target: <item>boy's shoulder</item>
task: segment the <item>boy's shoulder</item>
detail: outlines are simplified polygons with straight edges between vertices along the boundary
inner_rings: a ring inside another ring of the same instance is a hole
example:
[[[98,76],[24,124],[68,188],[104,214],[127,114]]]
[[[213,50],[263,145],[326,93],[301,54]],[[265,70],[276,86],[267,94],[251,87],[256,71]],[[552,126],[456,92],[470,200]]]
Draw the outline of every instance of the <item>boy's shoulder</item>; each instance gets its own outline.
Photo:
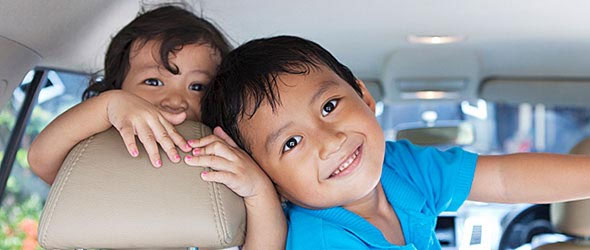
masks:
[[[436,164],[448,163],[448,161],[461,161],[465,157],[476,157],[477,155],[469,152],[459,147],[453,147],[443,151],[433,146],[425,146],[415,145],[407,140],[400,140],[398,141],[386,141],[386,145],[384,165],[403,165],[407,166],[429,164],[435,163]]]
[[[389,198],[398,202],[391,202],[399,206],[405,204],[407,208],[426,206],[430,208],[427,214],[436,215],[445,210],[456,210],[468,196],[473,178],[477,161],[477,155],[456,147],[445,150],[440,150],[435,147],[423,146],[416,146],[407,141],[403,141],[387,142],[381,182],[386,193],[390,192],[397,194]],[[396,199],[400,197],[406,197],[403,199]]]

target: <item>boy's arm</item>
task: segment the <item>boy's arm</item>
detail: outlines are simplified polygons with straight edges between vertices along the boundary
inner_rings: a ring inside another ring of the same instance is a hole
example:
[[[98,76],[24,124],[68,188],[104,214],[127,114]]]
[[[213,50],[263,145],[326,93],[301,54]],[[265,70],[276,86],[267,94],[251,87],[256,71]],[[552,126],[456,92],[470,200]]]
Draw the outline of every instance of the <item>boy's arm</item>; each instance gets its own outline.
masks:
[[[32,171],[48,184],[52,184],[62,163],[69,152],[77,143],[92,135],[108,129],[111,125],[108,120],[106,111],[107,103],[110,93],[106,92],[102,94],[85,101],[75,106],[59,116],[50,123],[35,139],[31,145],[28,154],[28,161]]]
[[[235,143],[220,127],[215,127],[212,135],[197,139],[189,140],[189,144],[194,147],[193,156],[189,155],[185,156],[185,163],[194,166],[210,167],[214,171],[205,171],[201,173],[201,178],[206,181],[211,181],[225,184],[229,188],[244,199],[246,210],[246,234],[243,249],[285,249],[285,245],[287,233],[287,223],[278,195],[271,181],[254,160],[244,151],[238,147]]]
[[[545,203],[581,199],[590,197],[590,157],[578,155],[565,155],[534,153],[520,153],[516,154],[493,156],[480,156],[477,162],[473,184],[468,199],[476,201],[511,203]]]
[[[270,189],[265,192],[266,194],[260,195],[256,197],[249,197],[244,199],[247,212],[247,216],[246,220],[247,226],[246,237],[242,249],[248,250],[255,249],[285,249],[285,244],[287,232],[287,226],[285,216],[278,196],[271,183]]]

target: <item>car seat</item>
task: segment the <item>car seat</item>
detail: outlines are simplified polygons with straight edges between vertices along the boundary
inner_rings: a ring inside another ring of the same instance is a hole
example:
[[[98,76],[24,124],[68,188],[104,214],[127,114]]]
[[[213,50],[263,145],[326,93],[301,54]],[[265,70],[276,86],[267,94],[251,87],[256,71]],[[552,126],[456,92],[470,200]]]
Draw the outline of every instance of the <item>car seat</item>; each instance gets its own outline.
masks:
[[[551,204],[551,221],[557,231],[572,237],[572,239],[565,242],[554,243],[541,246],[536,250],[557,250],[590,249],[590,199],[583,200]],[[570,152],[572,154],[579,154],[590,155],[590,138],[585,138],[574,147]]]
[[[170,162],[161,150],[163,166],[159,169],[152,167],[143,146],[139,144],[140,156],[135,158],[130,157],[117,130],[112,128],[82,141],[74,147],[65,160],[51,189],[40,220],[38,241],[44,249],[79,249],[98,248],[121,249],[127,248],[156,249],[203,247],[216,249],[242,245],[245,232],[245,208],[242,199],[222,184],[204,181],[199,177],[204,168]],[[202,124],[195,122],[187,121],[176,128],[186,138],[194,139],[210,134],[211,130]]]

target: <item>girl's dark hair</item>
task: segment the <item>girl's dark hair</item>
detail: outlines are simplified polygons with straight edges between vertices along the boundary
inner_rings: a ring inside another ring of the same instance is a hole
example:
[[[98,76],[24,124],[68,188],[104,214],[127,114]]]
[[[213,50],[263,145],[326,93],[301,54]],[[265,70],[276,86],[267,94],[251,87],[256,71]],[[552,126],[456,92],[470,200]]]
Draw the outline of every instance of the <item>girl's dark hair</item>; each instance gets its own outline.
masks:
[[[131,49],[134,42],[139,42],[142,47],[146,42],[154,40],[160,41],[160,60],[165,68],[173,74],[178,74],[178,68],[168,62],[169,54],[180,51],[183,46],[197,43],[210,45],[222,58],[232,49],[222,33],[210,22],[179,6],[167,5],[140,14],[132,21],[119,31],[112,39],[105,56],[104,71],[104,76],[98,77],[93,77],[88,88],[84,92],[82,97],[83,101],[110,89],[120,89],[123,82],[130,68],[129,59]]]
[[[320,66],[324,66],[335,73],[346,82],[362,97],[362,92],[354,76],[348,67],[342,64],[329,52],[318,44],[302,38],[291,36],[279,36],[275,37],[252,40],[236,48],[224,58],[213,81],[209,84],[204,96],[201,100],[201,112],[204,123],[210,127],[219,126],[243,149],[250,152],[238,128],[238,122],[245,117],[249,118],[253,116],[263,101],[267,101],[273,110],[280,104],[280,95],[278,91],[277,82],[278,77],[283,74],[307,74],[313,70],[318,70]]]

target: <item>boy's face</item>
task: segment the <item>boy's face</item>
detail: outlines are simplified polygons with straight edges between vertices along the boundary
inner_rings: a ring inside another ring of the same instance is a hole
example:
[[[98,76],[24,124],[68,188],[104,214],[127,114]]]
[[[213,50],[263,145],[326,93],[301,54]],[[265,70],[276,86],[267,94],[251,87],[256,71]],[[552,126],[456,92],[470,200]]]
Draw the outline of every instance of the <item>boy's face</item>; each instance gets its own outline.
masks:
[[[323,208],[350,205],[369,194],[378,184],[381,174],[385,145],[383,133],[374,115],[375,103],[363,83],[359,81],[364,97],[360,97],[352,87],[327,67],[322,66],[306,75],[297,75],[283,74],[277,80],[281,103],[273,112],[268,102],[263,102],[251,120],[247,116],[238,122],[240,130],[255,159],[275,183],[278,191],[291,202],[309,208]]]

